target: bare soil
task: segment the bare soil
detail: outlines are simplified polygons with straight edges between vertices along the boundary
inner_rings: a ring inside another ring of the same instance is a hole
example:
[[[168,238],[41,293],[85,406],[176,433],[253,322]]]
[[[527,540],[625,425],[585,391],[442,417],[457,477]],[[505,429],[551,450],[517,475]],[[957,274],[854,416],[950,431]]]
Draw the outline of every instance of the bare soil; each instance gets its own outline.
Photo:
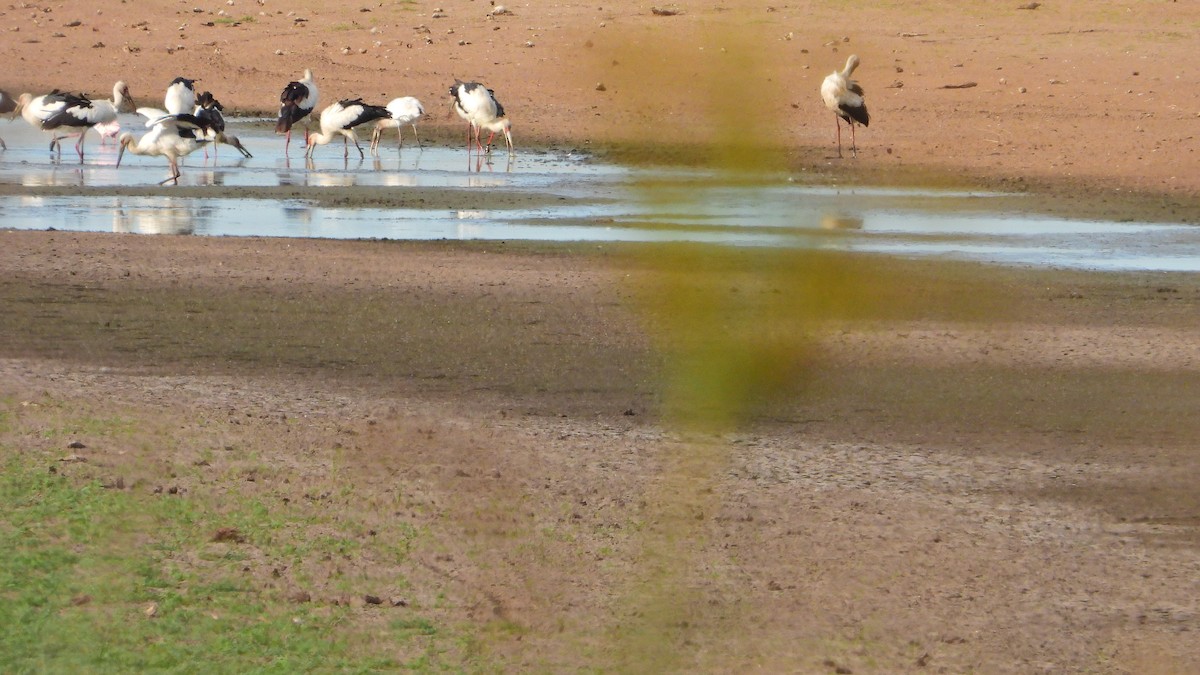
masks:
[[[169,457],[153,443],[111,447],[82,436],[90,466],[140,490],[186,480],[170,470],[212,455],[210,482],[253,462],[272,471],[223,486],[286,501],[332,481],[351,488],[329,504],[364,523],[405,519],[426,534],[406,567],[359,561],[364,576],[412,579],[414,600],[486,635],[485,658],[503,671],[850,672],[1199,672],[1200,510],[1195,490],[1200,436],[1200,279],[1187,274],[1098,274],[872,258],[684,251],[674,258],[640,248],[239,239],[0,231],[0,401],[33,420],[40,402],[59,401],[86,417],[116,414],[175,437]],[[526,143],[576,145],[648,159],[745,162],[744,156],[705,157],[706,147],[763,147],[765,160],[823,180],[986,184],[1032,190],[1054,204],[1194,222],[1200,177],[1195,138],[1200,89],[1189,85],[1200,15],[1191,3],[1046,2],[1033,11],[998,2],[951,10],[945,3],[693,3],[666,17],[645,6],[515,5],[495,17],[483,2],[346,4],[238,2],[20,4],[0,9],[9,91],[65,88],[103,95],[118,77],[152,105],[175,75],[196,76],[232,108],[270,114],[284,82],[313,67],[328,98],[418,95],[431,112],[423,136],[454,143],[463,129],[439,111],[455,76],[494,86]],[[859,159],[832,160],[833,126],[816,93],[821,77],[858,52],[873,125],[859,131]],[[297,589],[257,568],[262,587],[341,603],[331,584]],[[3,431],[0,441],[56,457],[69,450]]]
[[[1187,672],[1196,668],[1198,526],[1196,493],[1200,346],[1200,284],[1194,275],[1089,274],[872,259],[712,257],[706,270],[630,247],[590,248],[206,238],[9,231],[1,234],[0,394],[23,419],[36,419],[38,402],[59,402],[84,418],[116,415],[146,429],[171,430],[171,450],[133,438],[116,448],[80,433],[86,451],[56,447],[36,434],[13,441],[50,459],[80,451],[102,478],[136,488],[261,490],[282,505],[333,483],[347,489],[330,505],[365,524],[400,518],[426,533],[406,566],[360,561],[362,577],[412,579],[414,601],[440,607],[448,621],[521,626],[519,633],[490,632],[486,657],[507,670],[631,669],[731,671],[1028,671]],[[679,410],[678,372],[728,329],[733,375],[720,386],[761,388],[748,407],[741,396],[694,419]],[[865,283],[819,313],[780,310],[780,292],[804,296],[804,280],[763,266],[840,271]],[[348,600],[319,579],[298,590],[273,578],[265,565],[261,584],[326,603]],[[685,316],[658,302],[683,286],[719,301]],[[691,335],[690,325],[732,306],[734,326]],[[193,465],[206,456],[204,485],[173,467]]]

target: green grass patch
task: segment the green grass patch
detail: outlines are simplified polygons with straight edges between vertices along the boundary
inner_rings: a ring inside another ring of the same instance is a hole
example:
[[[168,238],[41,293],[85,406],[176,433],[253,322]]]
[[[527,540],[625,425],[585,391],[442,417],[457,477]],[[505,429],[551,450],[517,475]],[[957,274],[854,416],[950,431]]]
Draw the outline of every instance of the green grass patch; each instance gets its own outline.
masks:
[[[302,551],[305,560],[372,554],[372,544],[335,531],[332,521],[301,509],[270,508],[258,499],[228,494],[162,495],[146,491],[106,489],[97,481],[48,470],[43,457],[0,444],[0,621],[0,673],[141,671],[216,672],[361,672],[404,669],[435,671],[472,669],[448,656],[464,638],[419,615],[418,609],[371,608],[323,601],[293,602],[253,570],[291,564],[288,554]],[[213,542],[217,526],[236,528],[240,541]],[[378,553],[390,559],[397,554],[393,543]],[[309,528],[317,526],[324,534],[310,537]]]

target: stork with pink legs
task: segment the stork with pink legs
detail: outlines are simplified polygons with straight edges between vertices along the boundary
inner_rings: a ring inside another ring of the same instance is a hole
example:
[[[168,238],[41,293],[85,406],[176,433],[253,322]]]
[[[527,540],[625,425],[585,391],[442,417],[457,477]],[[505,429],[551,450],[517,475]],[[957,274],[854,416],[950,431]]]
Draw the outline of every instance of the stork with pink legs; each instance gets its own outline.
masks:
[[[842,158],[842,148],[840,132],[840,125],[842,120],[846,121],[851,130],[853,156],[857,157],[856,139],[854,131],[856,123],[861,124],[865,127],[869,126],[870,117],[866,107],[863,89],[851,76],[860,63],[858,55],[850,55],[843,70],[835,71],[826,77],[821,86],[821,94],[826,107],[835,114],[835,122],[837,126],[838,158]]]
[[[308,139],[307,159],[311,159],[316,146],[326,144],[339,136],[343,137],[344,145],[344,157],[348,159],[348,141],[353,141],[360,154],[360,158],[366,157],[358,142],[355,130],[357,126],[373,121],[390,117],[390,111],[385,107],[362,103],[361,99],[345,99],[326,107],[320,114],[320,122],[321,132],[311,134]]]
[[[203,123],[191,114],[172,114],[160,115],[162,111],[150,108],[142,108],[137,111],[148,119],[146,126],[151,130],[138,139],[130,132],[122,133],[118,140],[119,148],[116,166],[119,167],[126,151],[139,155],[162,156],[167,158],[171,174],[158,185],[173,182],[177,185],[181,174],[178,165],[179,159],[202,147],[210,142],[204,135]]]
[[[468,122],[468,147],[470,151],[473,138],[475,148],[489,153],[496,133],[503,133],[510,154],[514,152],[511,130],[511,122],[507,116],[503,107],[496,98],[493,91],[480,83],[457,80],[450,88],[450,94],[453,98],[453,108],[457,114]],[[486,150],[482,144],[480,138],[482,132],[485,128],[491,132]]]
[[[22,94],[19,100],[23,117],[34,127],[53,134],[50,146],[51,151],[57,149],[61,155],[61,141],[74,136],[79,137],[75,147],[82,164],[84,157],[83,146],[87,131],[97,125],[111,123],[117,120],[118,112],[127,104],[133,107],[133,99],[126,84],[120,80],[113,86],[113,98],[109,100],[92,100],[82,94],[78,95],[56,91],[35,98],[29,94]],[[79,130],[60,135],[60,131]]]
[[[281,105],[275,131],[279,134],[286,134],[285,147],[285,156],[290,145],[290,138],[292,126],[296,123],[303,121],[305,128],[305,143],[309,143],[309,122],[303,118],[310,115],[317,105],[319,100],[319,93],[311,69],[306,69],[301,80],[289,82],[282,91],[280,98]]]

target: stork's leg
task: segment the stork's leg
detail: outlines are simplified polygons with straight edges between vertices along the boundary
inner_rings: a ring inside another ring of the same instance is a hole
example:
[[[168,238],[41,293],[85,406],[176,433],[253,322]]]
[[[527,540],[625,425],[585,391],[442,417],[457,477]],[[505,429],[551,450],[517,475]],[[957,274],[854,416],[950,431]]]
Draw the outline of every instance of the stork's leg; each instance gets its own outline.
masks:
[[[285,136],[285,157],[288,153],[288,149],[290,145],[290,136],[291,132],[290,127]]]
[[[86,134],[86,129],[80,133],[79,138],[75,146],[76,151],[77,151],[81,164],[83,163],[84,159],[83,145]]]
[[[170,182],[174,181],[177,186],[179,173],[175,159],[168,157],[170,176],[159,183],[160,186]]]
[[[0,150],[7,150],[7,147],[5,143],[1,137],[0,139]]]
[[[486,152],[490,154],[492,146],[494,139],[495,133],[493,130],[489,136],[489,140],[486,147]]]
[[[349,134],[350,139],[353,141],[360,154],[360,159],[364,159],[365,155],[361,146],[357,140],[356,134],[352,130]],[[347,150],[347,156],[348,154],[348,148]]]
[[[835,114],[835,123],[837,130],[838,153],[838,157],[841,158],[843,157],[842,152],[842,147],[840,135],[840,118]]]
[[[850,121],[849,125],[852,135],[852,153],[854,158],[857,158],[857,153],[855,133],[855,124]]]
[[[412,126],[414,131],[414,137],[417,141],[418,147],[421,147],[422,145],[419,139],[419,135],[417,133],[417,129],[414,122]]]

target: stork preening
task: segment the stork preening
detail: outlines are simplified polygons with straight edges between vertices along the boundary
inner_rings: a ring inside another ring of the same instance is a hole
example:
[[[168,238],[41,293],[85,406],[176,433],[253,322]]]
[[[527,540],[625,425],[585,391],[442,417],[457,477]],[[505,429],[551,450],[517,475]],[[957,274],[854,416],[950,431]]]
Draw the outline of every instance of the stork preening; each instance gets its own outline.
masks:
[[[242,145],[239,139],[235,136],[224,133],[226,126],[222,112],[224,107],[210,92],[205,91],[196,96],[196,105],[193,114],[201,123],[207,139],[213,143],[215,159],[218,144],[228,144],[234,147],[246,158],[252,157],[251,153]],[[207,157],[207,149],[205,151]]]
[[[486,152],[490,152],[496,132],[503,133],[509,152],[513,153],[513,145],[511,133],[511,123],[506,114],[503,107],[495,97],[494,91],[477,82],[463,82],[458,80],[450,87],[449,91],[454,100],[452,104],[456,113],[468,122],[468,147],[470,151],[473,133],[475,147],[481,151],[485,150],[480,141],[481,131],[486,128],[490,131]]]
[[[827,108],[835,114],[835,122],[837,126],[838,158],[842,157],[842,147],[840,133],[841,120],[845,120],[850,128],[852,136],[852,153],[857,156],[855,133],[855,122],[860,123],[865,127],[869,126],[870,117],[865,104],[863,89],[851,76],[860,63],[857,55],[850,55],[843,70],[835,71],[826,77],[821,86],[821,94]]]
[[[164,107],[167,113],[172,115],[185,114],[191,114],[196,104],[196,94],[194,86],[195,80],[181,77],[177,77],[169,84],[164,97]]]
[[[118,112],[127,103],[134,104],[126,83],[119,81],[114,86],[112,100],[92,100],[81,94],[77,95],[56,91],[36,97],[24,93],[20,98],[21,114],[35,128],[54,133],[49,147],[52,151],[57,148],[61,154],[61,140],[74,136],[79,136],[75,148],[82,164],[84,158],[83,145],[88,130],[97,125],[110,123],[116,120]],[[60,135],[60,130],[79,129],[77,131]]]
[[[0,116],[4,116],[12,119],[17,113],[17,101],[6,91],[0,89]],[[6,150],[7,147],[2,138],[0,138],[0,150]]]
[[[343,137],[344,145],[344,157],[348,159],[348,140],[353,141],[360,154],[360,158],[366,157],[358,142],[355,129],[359,125],[389,117],[390,113],[387,108],[363,103],[362,99],[344,99],[323,109],[320,114],[320,132],[311,134],[308,138],[308,147],[305,157],[311,159],[316,146],[326,144],[339,136]]]
[[[371,145],[372,152],[377,151],[382,133],[387,128],[396,128],[398,136],[398,149],[402,147],[403,125],[408,124],[412,126],[414,136],[419,147],[421,146],[415,122],[424,115],[423,106],[417,98],[409,96],[394,99],[387,104],[386,108],[391,115],[387,118],[378,120],[372,134]]]
[[[178,160],[210,142],[204,135],[202,121],[190,114],[174,114],[160,115],[161,111],[149,108],[140,108],[138,113],[148,118],[147,126],[151,130],[137,140],[131,132],[122,133],[118,141],[119,149],[116,166],[119,167],[126,149],[136,155],[162,156],[167,158],[171,175],[158,184],[162,185],[173,181],[176,185],[181,174],[178,167]]]
[[[281,104],[276,129],[276,134],[286,134],[285,147],[285,156],[290,144],[290,135],[293,124],[301,121],[313,111],[317,105],[319,100],[318,91],[311,70],[306,69],[302,78],[298,81],[289,82],[281,93],[280,100]],[[309,122],[304,120],[306,145],[309,141]]]

